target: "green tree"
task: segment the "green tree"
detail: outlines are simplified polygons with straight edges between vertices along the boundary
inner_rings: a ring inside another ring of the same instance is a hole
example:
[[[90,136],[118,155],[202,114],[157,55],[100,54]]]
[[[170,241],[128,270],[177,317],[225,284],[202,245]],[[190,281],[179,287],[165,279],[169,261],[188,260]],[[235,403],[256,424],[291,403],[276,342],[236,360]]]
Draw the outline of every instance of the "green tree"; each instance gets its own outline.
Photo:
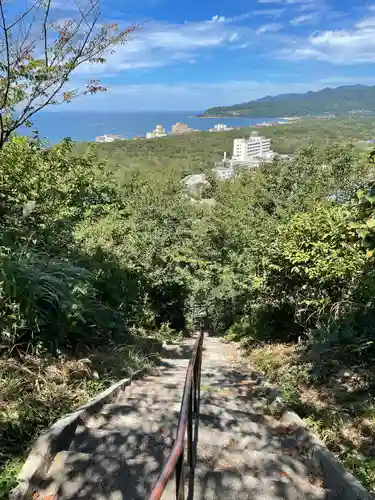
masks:
[[[116,24],[100,24],[101,14],[99,7],[99,0],[89,0],[81,4],[79,0],[75,2],[75,11],[70,18],[61,20],[61,16],[51,0],[32,0],[21,5],[1,0],[0,9],[0,149],[14,131],[22,125],[31,126],[30,120],[34,114],[47,106],[64,102],[70,102],[73,98],[83,94],[92,94],[107,90],[96,80],[90,80],[84,89],[69,88],[68,83],[73,72],[83,64],[98,64],[105,62],[105,56],[117,46],[125,43],[137,27],[132,25],[122,29]]]

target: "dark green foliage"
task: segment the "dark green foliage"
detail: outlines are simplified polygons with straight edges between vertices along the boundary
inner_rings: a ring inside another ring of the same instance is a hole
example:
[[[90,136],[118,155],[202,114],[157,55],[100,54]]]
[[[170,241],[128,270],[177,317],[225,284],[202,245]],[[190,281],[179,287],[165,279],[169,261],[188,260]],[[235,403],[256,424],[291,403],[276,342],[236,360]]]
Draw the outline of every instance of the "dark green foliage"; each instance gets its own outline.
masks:
[[[125,169],[140,169],[149,173],[173,171],[182,177],[189,174],[211,169],[213,162],[222,159],[224,151],[231,153],[233,149],[233,138],[245,136],[256,130],[272,139],[272,146],[278,153],[294,153],[298,148],[324,146],[337,142],[371,139],[375,137],[375,120],[371,117],[354,116],[350,117],[322,120],[311,118],[306,118],[294,123],[269,127],[258,129],[250,127],[232,131],[215,133],[205,132],[188,134],[178,137],[170,137],[153,140],[142,139],[121,141],[110,143],[93,144],[94,150],[113,167],[120,167],[119,178],[123,178]],[[85,152],[88,144],[82,143],[77,143],[74,148],[77,153]]]
[[[353,199],[353,193],[370,178],[372,164],[348,142],[324,147],[304,146],[293,161],[276,161],[271,165],[243,174],[232,182],[212,182],[203,198],[212,197],[214,204],[194,202],[184,195],[180,181],[185,174],[198,169],[205,170],[212,161],[206,149],[216,143],[217,154],[225,141],[230,144],[233,137],[216,134],[199,134],[152,141],[132,141],[96,146],[78,155],[78,148],[67,141],[51,149],[22,138],[15,138],[1,150],[2,192],[2,300],[1,331],[4,345],[12,346],[15,342],[39,342],[55,350],[63,347],[108,342],[136,328],[158,329],[167,322],[174,330],[183,330],[204,314],[207,323],[218,332],[229,331],[253,339],[296,338],[332,322],[332,310],[339,311],[360,292],[359,278],[370,264],[366,252],[362,224],[371,232],[372,194],[365,188]],[[105,156],[110,156],[113,172],[106,166]],[[179,165],[177,160],[181,155],[185,164]]]
[[[178,338],[178,332],[194,329],[203,319],[207,328],[242,340],[249,344],[282,341],[295,342],[301,337],[318,346],[323,357],[335,352],[336,358],[351,363],[373,363],[375,358],[373,326],[375,320],[374,207],[373,163],[366,153],[347,140],[334,144],[325,138],[327,129],[313,147],[308,143],[308,126],[316,134],[317,120],[272,130],[276,151],[291,129],[291,145],[295,139],[300,147],[292,161],[281,160],[241,174],[230,182],[212,182],[201,198],[189,198],[182,186],[182,176],[195,171],[208,171],[221,151],[229,149],[234,135],[203,134],[149,141],[128,141],[91,147],[74,146],[68,141],[49,149],[38,143],[24,138],[14,138],[0,150],[0,346],[3,353],[16,352],[22,358],[25,349],[53,360],[87,348],[93,350],[104,347],[113,351],[124,344],[130,360],[133,345],[142,345],[142,351],[149,349],[144,332],[157,338]],[[21,416],[24,430],[17,426],[10,410],[5,419],[11,436],[22,436],[25,429],[47,426],[50,416],[39,421],[34,413]],[[354,136],[352,123],[338,120],[334,137]],[[362,135],[370,131],[374,122],[364,120]],[[0,365],[7,378],[13,362]],[[22,383],[22,361],[14,383]],[[62,411],[54,399],[53,416]],[[63,406],[74,407],[73,397]],[[17,456],[25,451],[17,448]]]
[[[311,115],[314,116],[325,113],[342,114],[353,112],[362,112],[375,113],[375,107],[374,103],[375,93],[375,87],[360,86],[347,86],[339,87],[334,89],[328,88],[315,92],[308,92],[304,94],[289,94],[274,96],[270,96],[257,100],[225,107],[213,107],[204,112],[202,116],[237,116],[270,117],[297,116]]]

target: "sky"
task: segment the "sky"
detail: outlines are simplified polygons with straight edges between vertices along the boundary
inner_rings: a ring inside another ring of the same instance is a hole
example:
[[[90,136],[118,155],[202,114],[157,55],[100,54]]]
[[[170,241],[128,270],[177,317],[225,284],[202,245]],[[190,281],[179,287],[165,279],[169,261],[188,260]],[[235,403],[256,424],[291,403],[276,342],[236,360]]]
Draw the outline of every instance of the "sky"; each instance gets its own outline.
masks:
[[[100,111],[175,110],[203,110],[212,106],[229,105],[280,93],[299,92],[343,85],[360,84],[375,85],[375,3],[363,0],[101,0],[102,22],[116,22],[122,29],[133,22],[140,26],[125,45],[118,47],[114,53],[108,55],[105,63],[96,65],[86,64],[77,69],[72,78],[71,85],[79,87],[90,79],[97,79],[109,88],[106,93],[78,98],[68,105],[70,110]],[[68,18],[74,15],[77,0],[54,0],[54,7],[61,17]]]

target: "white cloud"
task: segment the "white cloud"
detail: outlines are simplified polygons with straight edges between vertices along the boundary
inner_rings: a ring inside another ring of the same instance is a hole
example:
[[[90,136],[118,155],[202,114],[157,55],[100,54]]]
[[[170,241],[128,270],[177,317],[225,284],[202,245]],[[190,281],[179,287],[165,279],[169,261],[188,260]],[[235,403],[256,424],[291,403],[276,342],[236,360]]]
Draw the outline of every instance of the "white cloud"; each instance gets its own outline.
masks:
[[[94,75],[112,73],[118,73],[124,70],[152,67],[158,67],[172,64],[179,60],[184,61],[190,61],[206,51],[221,46],[225,48],[241,41],[245,28],[238,26],[222,16],[215,15],[211,20],[199,22],[186,22],[182,24],[168,24],[157,22],[148,24],[140,31],[135,33],[126,45],[116,48],[115,53],[108,56],[106,62],[101,65],[86,64],[77,69],[77,74]],[[253,30],[246,29],[247,34]]]
[[[365,18],[360,21],[356,24],[356,27],[360,29],[372,28],[375,27],[375,17],[368,17],[370,18]]]
[[[239,34],[236,32],[231,35],[230,36],[228,40],[231,43],[239,39]]]
[[[253,11],[252,14],[255,16],[268,16],[277,18],[278,17],[286,10],[283,8],[271,8],[269,9],[258,9]]]
[[[258,0],[256,1],[260,4],[281,4],[296,5],[300,4],[305,5],[313,5],[317,3],[317,1],[315,0]]]
[[[287,38],[278,33],[283,28],[281,24],[273,22],[261,25],[258,29],[250,27],[246,23],[241,24],[242,20],[247,19],[253,13],[245,13],[231,18],[215,15],[210,19],[194,22],[186,22],[179,24],[170,24],[159,22],[148,23],[139,31],[134,33],[129,41],[123,46],[117,47],[114,53],[108,55],[104,64],[98,65],[87,63],[81,66],[76,70],[76,74],[82,77],[102,78],[108,76],[112,77],[119,73],[133,69],[162,67],[180,62],[189,63],[207,55],[218,48],[222,51],[239,49],[251,46],[261,53],[265,54],[271,50],[273,44],[287,44]],[[260,33],[264,37],[259,37]]]
[[[319,21],[320,17],[318,13],[311,13],[309,14],[301,15],[294,18],[290,20],[290,24],[295,26],[302,25],[311,24],[315,23]]]
[[[339,85],[353,83],[358,83],[360,79],[353,81],[340,77],[309,82],[278,83],[270,81],[230,81],[214,83],[150,84],[112,86],[106,93],[88,97],[78,98],[63,110],[125,111],[160,110],[205,109],[212,106],[229,105],[241,102],[257,99],[266,95],[275,95],[285,93],[295,93],[320,90],[328,85]],[[366,80],[362,83],[375,83],[375,77],[371,82]]]
[[[277,32],[281,30],[283,26],[281,24],[277,23],[268,23],[270,24],[266,24],[259,27],[256,32],[257,34],[261,34],[273,32]]]
[[[213,16],[211,20],[207,21],[207,23],[213,23],[217,22],[219,23],[227,21],[225,20],[227,19],[223,16],[220,16],[216,15],[214,16]]]
[[[75,12],[77,13],[81,11],[87,12],[91,5],[88,0],[51,0],[50,9],[56,10],[60,12]],[[34,3],[34,0],[29,0],[33,3]]]
[[[285,49],[281,51],[281,57],[294,60],[311,59],[326,61],[337,64],[375,63],[375,17],[370,17],[360,20],[352,29],[332,30],[324,31],[310,35],[306,43],[297,48]]]

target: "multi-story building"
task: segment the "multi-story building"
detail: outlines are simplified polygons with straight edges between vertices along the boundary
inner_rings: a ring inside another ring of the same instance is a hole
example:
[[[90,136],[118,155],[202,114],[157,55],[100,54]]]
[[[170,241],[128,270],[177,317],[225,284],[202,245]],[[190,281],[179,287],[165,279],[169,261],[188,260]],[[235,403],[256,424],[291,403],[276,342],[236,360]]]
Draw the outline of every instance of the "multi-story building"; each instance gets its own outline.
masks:
[[[249,138],[234,139],[233,151],[232,160],[237,161],[246,161],[252,158],[257,157],[264,158],[268,157],[271,153],[271,139],[265,138],[267,137],[260,136],[254,131]]]
[[[231,127],[229,127],[224,124],[216,124],[213,128],[209,129],[210,132],[214,132],[229,131],[234,129]]]
[[[95,142],[112,142],[116,140],[122,140],[123,138],[123,137],[119,135],[105,134],[102,136],[98,136],[95,138]]]
[[[192,130],[187,125],[183,123],[178,122],[172,126],[172,134],[180,135],[188,132]]]
[[[167,135],[166,130],[163,126],[163,125],[158,124],[152,132],[146,134],[146,137],[149,139],[153,138],[164,137]]]
[[[225,131],[227,128],[225,124],[216,124],[214,127],[215,130],[218,131]]]
[[[254,132],[253,132],[249,138],[234,139],[232,158],[228,158],[226,152],[224,152],[223,158],[220,162],[216,162],[213,170],[216,176],[221,180],[228,179],[234,176],[239,170],[244,168],[249,170],[270,162],[277,156],[275,152],[271,150],[271,140],[261,136]]]
[[[220,167],[220,166],[212,169],[212,171],[218,180],[228,180],[234,177],[235,173],[234,169],[231,167]]]

